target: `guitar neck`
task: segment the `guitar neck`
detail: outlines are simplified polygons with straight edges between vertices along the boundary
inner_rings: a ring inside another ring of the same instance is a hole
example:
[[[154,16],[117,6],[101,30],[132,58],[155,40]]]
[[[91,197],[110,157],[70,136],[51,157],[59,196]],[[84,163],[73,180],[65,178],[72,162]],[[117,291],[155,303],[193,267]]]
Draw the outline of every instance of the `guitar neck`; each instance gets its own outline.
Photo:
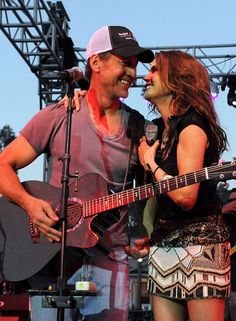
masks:
[[[155,191],[154,184],[149,184],[131,189],[130,189],[117,193],[113,194],[93,200],[88,201],[85,203],[83,203],[83,216],[85,217],[109,210],[141,200],[143,200],[155,195]]]
[[[213,179],[217,181],[231,179],[235,179],[236,175],[236,167],[235,160],[231,162],[226,162],[215,165],[197,170],[196,171],[181,175],[172,177],[172,178],[157,182],[155,182],[145,185],[106,196],[96,199],[88,201],[82,204],[82,213],[83,217],[93,216],[98,213],[106,211],[125,205],[152,197],[152,196],[166,193],[176,189],[182,188],[187,186],[207,180]]]
[[[174,177],[163,181],[147,184],[142,186],[120,192],[96,199],[87,201],[88,202],[83,203],[83,216],[85,217],[92,216],[98,213],[106,211],[125,205],[149,198],[155,195],[166,193],[176,189],[200,182],[204,180],[209,179],[208,172],[208,168],[204,168],[194,172],[179,176]]]

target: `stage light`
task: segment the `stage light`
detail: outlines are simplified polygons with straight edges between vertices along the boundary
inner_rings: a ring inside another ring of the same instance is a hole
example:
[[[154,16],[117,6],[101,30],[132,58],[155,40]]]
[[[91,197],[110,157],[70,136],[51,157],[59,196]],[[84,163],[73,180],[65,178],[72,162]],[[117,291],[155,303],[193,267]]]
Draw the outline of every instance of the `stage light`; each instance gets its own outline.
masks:
[[[227,102],[229,106],[234,106],[232,107],[236,108],[236,75],[231,75],[229,76],[224,78],[223,81],[221,88],[224,92],[226,86],[230,87],[229,88],[229,91],[227,97]]]
[[[211,96],[214,101],[218,96],[219,94],[219,88],[217,84],[218,83],[216,83],[212,80],[210,80],[210,86]]]
[[[230,88],[228,93],[227,98],[228,105],[233,106],[235,109],[236,107],[236,88]]]

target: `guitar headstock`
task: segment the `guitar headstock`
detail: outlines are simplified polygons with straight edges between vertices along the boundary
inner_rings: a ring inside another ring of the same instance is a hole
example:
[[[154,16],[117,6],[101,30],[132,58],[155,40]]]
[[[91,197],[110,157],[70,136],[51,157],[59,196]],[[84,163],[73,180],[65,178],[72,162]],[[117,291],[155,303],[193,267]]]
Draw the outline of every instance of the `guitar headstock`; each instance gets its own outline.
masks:
[[[219,164],[209,167],[208,170],[209,178],[215,180],[220,181],[224,181],[232,179],[236,179],[236,160],[234,157],[232,161],[224,161],[219,163]]]

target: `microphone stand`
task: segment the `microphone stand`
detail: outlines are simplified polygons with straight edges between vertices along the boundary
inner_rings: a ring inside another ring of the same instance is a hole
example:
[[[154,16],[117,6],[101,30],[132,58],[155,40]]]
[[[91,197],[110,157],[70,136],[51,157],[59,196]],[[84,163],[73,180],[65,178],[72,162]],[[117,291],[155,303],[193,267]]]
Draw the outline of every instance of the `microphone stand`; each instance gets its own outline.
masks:
[[[66,83],[67,87],[67,94],[69,101],[67,111],[67,116],[65,140],[65,152],[62,158],[63,165],[62,168],[62,175],[61,180],[62,186],[60,204],[60,219],[62,236],[61,239],[60,264],[60,273],[57,279],[56,291],[42,291],[46,292],[46,296],[42,299],[42,306],[45,308],[57,308],[57,321],[64,321],[65,317],[65,308],[76,308],[77,310],[78,318],[82,319],[82,315],[80,313],[80,309],[83,305],[83,297],[86,295],[95,295],[94,291],[72,291],[68,291],[67,282],[65,274],[65,258],[66,246],[67,214],[69,191],[69,179],[72,177],[78,180],[78,171],[76,171],[74,175],[70,175],[70,161],[71,157],[70,153],[71,133],[71,129],[73,109],[72,102],[73,97],[74,93],[74,89],[79,85],[84,90],[84,83],[80,84],[79,83],[68,78],[69,79],[64,79]],[[88,89],[88,83],[86,80],[86,89]]]
[[[54,290],[28,290],[33,295],[43,295],[42,302],[42,308],[57,308],[57,321],[64,321],[66,308],[72,309],[76,309],[77,316],[82,321],[82,316],[79,309],[83,307],[83,297],[89,295],[96,295],[95,291],[72,290],[74,291],[68,290],[67,281],[65,273],[65,261],[66,245],[67,223],[67,214],[69,191],[69,179],[72,178],[78,179],[78,170],[72,176],[70,173],[70,161],[71,157],[70,153],[71,133],[72,116],[73,110],[72,101],[74,93],[74,90],[79,84],[69,79],[65,79],[67,87],[67,94],[69,101],[67,111],[67,116],[65,140],[65,152],[62,158],[63,165],[62,168],[62,175],[61,180],[62,186],[60,202],[60,215],[61,231],[62,235],[61,240],[60,263],[60,273],[57,279],[57,283]],[[86,81],[87,88],[88,90],[88,84]],[[80,85],[81,89],[85,89],[84,88]]]
[[[62,181],[62,188],[60,204],[60,217],[62,237],[61,239],[60,274],[57,280],[57,290],[59,293],[59,297],[62,297],[66,295],[67,285],[67,281],[65,277],[65,258],[66,238],[67,216],[67,211],[69,191],[69,178],[72,177],[69,172],[70,168],[70,157],[71,159],[70,153],[71,133],[71,129],[72,117],[73,109],[72,102],[74,91],[74,86],[72,82],[68,81],[67,84],[67,95],[69,99],[69,104],[67,110],[67,120],[65,146],[65,153],[62,159],[63,165],[61,183]],[[57,307],[57,321],[64,321],[64,313],[65,307]]]

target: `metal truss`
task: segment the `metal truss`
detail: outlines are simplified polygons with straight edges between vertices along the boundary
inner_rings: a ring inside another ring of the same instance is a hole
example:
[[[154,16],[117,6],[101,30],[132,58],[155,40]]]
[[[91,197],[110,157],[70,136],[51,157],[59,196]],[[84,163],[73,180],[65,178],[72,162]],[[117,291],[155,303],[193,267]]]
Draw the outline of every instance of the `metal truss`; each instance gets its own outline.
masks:
[[[73,47],[73,43],[68,36],[69,26],[69,18],[61,0],[56,2],[39,0],[0,0],[0,28],[5,35],[27,64],[39,81],[40,109],[43,105],[57,101],[65,92],[65,88],[58,76],[58,72],[63,69],[70,68],[74,65],[79,65],[83,68],[86,64],[85,53],[85,48]],[[224,79],[230,75],[236,75],[236,44],[221,44],[217,45],[199,45],[156,47],[148,48],[156,52],[162,50],[181,50],[189,53],[201,61],[203,65],[207,68],[210,78],[218,85],[222,85]],[[137,72],[137,77],[132,87],[144,87],[144,82],[143,78],[149,67],[147,64],[139,64]],[[72,66],[68,67],[68,59],[70,59]]]
[[[56,100],[61,95],[62,87],[58,79],[58,71],[64,68],[65,55],[66,47],[68,43],[69,18],[65,10],[61,1],[54,3],[50,1],[36,0],[27,1],[21,0],[16,1],[8,0],[0,0],[0,29],[5,35],[29,67],[39,80],[39,93],[43,102],[47,103]]]
[[[222,84],[223,78],[229,75],[236,75],[236,43],[234,44],[229,44],[207,45],[195,45],[179,46],[157,47],[151,47],[147,48],[154,52],[170,50],[180,50],[188,53],[200,60],[202,64],[206,67],[209,73],[211,80],[215,81],[218,85]],[[142,63],[139,67],[136,79],[132,87],[144,87],[145,83],[143,79],[150,65]],[[85,65],[85,57],[84,59],[85,52],[85,48],[75,48],[76,53],[78,58],[78,62]]]

